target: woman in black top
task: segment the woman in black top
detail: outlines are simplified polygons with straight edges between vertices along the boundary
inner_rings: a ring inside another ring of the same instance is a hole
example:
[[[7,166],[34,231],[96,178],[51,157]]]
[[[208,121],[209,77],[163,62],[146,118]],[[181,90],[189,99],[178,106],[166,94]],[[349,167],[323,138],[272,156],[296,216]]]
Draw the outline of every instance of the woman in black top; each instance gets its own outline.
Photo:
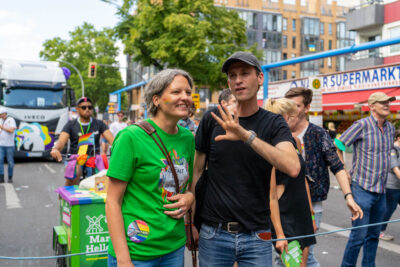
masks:
[[[329,122],[328,125],[328,132],[330,136],[332,139],[333,141],[336,138],[337,132],[335,128],[335,124],[333,122]]]
[[[297,178],[292,178],[281,172],[273,170],[272,175],[276,175],[277,192],[279,203],[280,217],[283,230],[286,238],[297,236],[313,234],[316,230],[316,226],[312,216],[312,210],[311,199],[305,172],[306,166],[299,150],[301,149],[300,140],[295,137],[296,141],[298,154],[301,165],[301,170]],[[298,110],[295,102],[290,99],[283,98],[281,99],[269,99],[264,107],[269,111],[283,115],[291,130],[294,128],[297,122]],[[316,243],[315,237],[298,239],[303,252],[301,266],[307,266],[307,262],[309,246]],[[281,260],[275,260],[276,265],[283,266]]]

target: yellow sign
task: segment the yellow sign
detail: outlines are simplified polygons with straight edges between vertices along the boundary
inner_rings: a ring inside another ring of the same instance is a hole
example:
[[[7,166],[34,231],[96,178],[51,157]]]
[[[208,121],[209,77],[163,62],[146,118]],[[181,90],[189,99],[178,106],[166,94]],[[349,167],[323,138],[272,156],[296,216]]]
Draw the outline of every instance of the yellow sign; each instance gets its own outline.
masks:
[[[108,113],[112,114],[115,113],[115,104],[117,104],[113,102],[109,102],[108,105]]]
[[[315,79],[312,81],[312,85],[314,89],[319,89],[321,85],[321,83],[319,79]]]
[[[200,107],[200,94],[196,93],[194,94],[192,94],[192,100],[194,104],[196,109],[199,109]]]

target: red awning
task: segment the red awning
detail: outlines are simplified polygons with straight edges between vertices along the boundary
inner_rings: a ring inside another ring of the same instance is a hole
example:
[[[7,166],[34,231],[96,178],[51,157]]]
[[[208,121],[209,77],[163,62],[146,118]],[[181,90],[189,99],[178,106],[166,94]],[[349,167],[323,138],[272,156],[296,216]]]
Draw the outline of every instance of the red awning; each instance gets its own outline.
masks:
[[[348,92],[337,93],[325,94],[322,95],[323,110],[335,110],[354,109],[354,104],[358,104],[362,106],[362,111],[369,111],[367,100],[371,93],[378,92],[383,92],[390,96],[400,96],[400,88],[385,88],[387,89],[368,90]],[[397,100],[391,103],[391,110],[395,111],[400,110],[400,100]]]

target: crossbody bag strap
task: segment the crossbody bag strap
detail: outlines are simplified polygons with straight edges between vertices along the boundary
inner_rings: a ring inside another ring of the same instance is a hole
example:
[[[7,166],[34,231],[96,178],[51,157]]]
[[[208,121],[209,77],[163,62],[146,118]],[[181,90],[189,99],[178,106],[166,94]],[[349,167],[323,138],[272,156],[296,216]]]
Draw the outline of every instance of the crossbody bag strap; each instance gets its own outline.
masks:
[[[177,174],[174,165],[164,144],[162,140],[156,131],[156,130],[149,122],[145,121],[140,121],[133,124],[136,125],[144,130],[154,141],[160,149],[163,154],[167,160],[173,174],[175,185],[176,194],[178,194],[180,190],[179,189],[179,182]],[[195,250],[191,250],[192,258],[192,263],[193,267],[197,267],[197,255]],[[191,209],[188,210],[189,221],[189,225],[192,225],[192,218]],[[193,245],[194,243],[194,239],[191,226],[190,228],[189,226],[190,236],[190,238]],[[160,145],[157,141],[154,136],[155,135],[156,135],[160,143]]]
[[[178,194],[180,190],[179,189],[179,182],[177,174],[174,165],[164,144],[162,140],[156,131],[156,130],[149,122],[145,121],[140,121],[133,124],[136,125],[144,130],[153,140],[159,148],[167,160],[168,164],[170,167],[174,178],[176,194]],[[154,136],[154,135],[158,137],[159,143]]]

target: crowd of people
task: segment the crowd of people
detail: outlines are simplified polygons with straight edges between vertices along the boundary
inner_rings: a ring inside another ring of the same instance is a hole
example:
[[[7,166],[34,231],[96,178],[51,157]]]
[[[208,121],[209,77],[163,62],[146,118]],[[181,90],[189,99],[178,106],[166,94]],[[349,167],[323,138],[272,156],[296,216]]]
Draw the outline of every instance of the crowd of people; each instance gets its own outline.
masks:
[[[298,266],[321,266],[314,254],[315,236],[287,242],[286,238],[313,234],[319,229],[329,190],[329,170],[335,175],[351,215],[352,226],[360,226],[389,220],[400,201],[400,134],[387,119],[390,112],[390,103],[396,99],[381,92],[372,93],[367,100],[371,115],[355,122],[339,137],[333,124],[329,125],[328,131],[308,121],[308,115],[313,95],[312,90],[305,88],[291,88],[282,99],[269,99],[262,109],[257,103],[257,93],[264,80],[264,74],[256,57],[248,52],[235,52],[222,64],[222,72],[226,74],[229,88],[221,91],[218,107],[204,113],[198,126],[189,118],[195,113],[192,101],[193,80],[188,72],[178,69],[166,69],[156,74],[146,86],[144,96],[150,118],[127,127],[122,111],[117,114],[118,120],[109,125],[93,117],[93,104],[91,98],[83,97],[76,102],[79,117],[66,124],[50,154],[61,162],[63,149],[69,140],[72,157],[66,165],[66,185],[77,185],[83,172],[89,173],[103,163],[111,145],[111,155],[107,173],[109,179],[106,212],[110,241],[108,249],[108,266],[183,266],[185,245],[192,250],[198,250],[200,266],[272,266],[273,260],[276,266],[287,266],[287,256],[291,242],[297,242],[300,253]],[[394,238],[385,233],[386,225],[352,229],[340,266],[356,266],[359,252],[363,246],[362,266],[374,266],[379,239],[389,240]],[[4,182],[4,156],[9,162],[8,181],[12,182],[13,171],[12,150],[7,142],[11,138],[16,127],[13,119],[7,116],[6,109],[0,108],[0,182]],[[350,173],[346,172],[337,141],[346,146],[353,146],[353,163]]]
[[[151,118],[147,119],[150,129],[134,126],[123,129],[114,142],[108,175],[110,180],[106,209],[110,235],[109,266],[183,266],[183,253],[187,235],[187,246],[191,249],[198,249],[200,266],[272,266],[273,258],[277,266],[287,266],[286,257],[290,243],[285,238],[315,233],[320,226],[324,204],[329,192],[329,169],[335,176],[341,189],[354,226],[379,222],[390,217],[398,202],[399,193],[397,185],[400,174],[397,162],[399,156],[400,134],[395,138],[394,128],[387,120],[390,104],[394,99],[383,93],[373,93],[368,100],[372,116],[357,121],[338,138],[333,127],[328,131],[308,121],[307,117],[312,100],[312,90],[304,88],[291,88],[282,99],[269,99],[264,109],[257,105],[257,93],[264,80],[262,69],[255,56],[247,52],[236,52],[223,63],[222,72],[226,73],[229,88],[220,92],[219,107],[205,112],[197,128],[191,122],[192,105],[191,96],[193,85],[192,78],[183,70],[167,69],[155,75],[145,89],[145,98]],[[362,266],[374,266],[379,235],[388,237],[380,226],[352,229],[342,260],[342,266],[356,266],[359,250],[364,247]],[[321,266],[313,252],[316,241],[315,237],[297,239],[300,255],[299,266]],[[334,140],[354,148],[353,165],[349,175]],[[389,191],[392,204],[385,208]],[[387,174],[390,178],[386,189]],[[279,238],[272,244],[271,238]]]

